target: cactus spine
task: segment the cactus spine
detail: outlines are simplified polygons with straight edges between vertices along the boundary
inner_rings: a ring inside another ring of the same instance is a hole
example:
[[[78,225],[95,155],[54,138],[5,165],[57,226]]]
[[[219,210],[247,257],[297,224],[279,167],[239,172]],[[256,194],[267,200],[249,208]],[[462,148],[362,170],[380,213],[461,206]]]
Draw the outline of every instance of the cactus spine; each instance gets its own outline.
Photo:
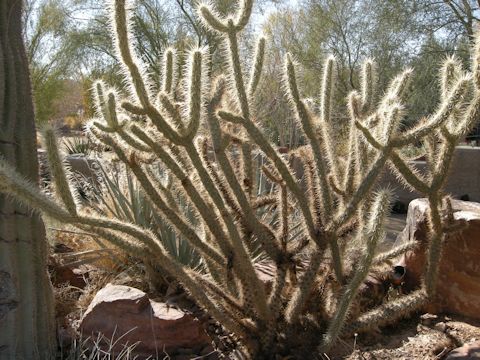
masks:
[[[131,1],[111,0],[113,37],[129,88],[126,97],[99,81],[95,86],[98,117],[89,123],[88,131],[96,140],[109,146],[121,161],[130,168],[142,190],[166,221],[201,254],[211,276],[204,276],[182,266],[165,251],[161,241],[146,228],[84,212],[76,205],[52,133],[46,131],[46,143],[59,197],[55,201],[40,193],[4,160],[0,161],[1,190],[54,218],[92,232],[148,261],[154,262],[178,280],[199,304],[239,338],[247,355],[253,358],[274,358],[278,354],[302,356],[312,350],[329,351],[339,336],[385,324],[418,309],[429,296],[434,296],[442,241],[446,232],[452,231],[451,216],[442,216],[451,206],[442,191],[456,144],[478,116],[480,105],[478,46],[473,51],[474,66],[471,73],[464,73],[455,58],[448,58],[440,73],[442,97],[437,111],[405,131],[400,126],[405,111],[404,100],[413,73],[409,68],[393,79],[384,94],[376,89],[375,63],[366,59],[361,71],[361,89],[348,95],[348,156],[340,162],[334,142],[337,129],[332,106],[336,81],[336,59],[330,56],[325,61],[318,116],[310,109],[297,80],[297,66],[289,53],[285,57],[284,83],[292,110],[308,141],[304,148],[282,155],[261,131],[253,99],[260,83],[265,55],[266,39],[260,38],[251,64],[242,63],[239,51],[239,35],[249,21],[253,0],[241,0],[237,13],[223,17],[209,4],[198,4],[198,15],[206,29],[220,37],[224,48],[225,74],[216,78],[207,71],[209,63],[208,50],[201,48],[191,50],[180,82],[175,75],[176,53],[171,48],[165,51],[161,84],[152,84],[142,63],[133,50],[130,23]],[[409,243],[385,253],[375,255],[376,244],[382,240],[384,219],[388,213],[390,197],[387,191],[374,192],[375,182],[386,167],[391,167],[406,184],[425,195],[430,201],[430,246],[424,284],[418,291],[362,313],[354,314],[359,288],[371,268],[414,247],[416,243]],[[418,141],[429,145],[427,153],[429,173],[421,176],[401,155],[401,148]],[[269,291],[262,283],[254,268],[253,252],[257,245],[276,269],[274,284]],[[288,156],[299,156],[305,171],[308,186],[304,189],[289,165]],[[154,160],[170,172],[168,187],[148,167]],[[272,187],[272,194],[262,193],[254,180],[256,172],[263,172]],[[196,222],[188,221],[177,204],[179,197],[195,212]],[[313,302],[309,301],[320,279],[326,290]],[[268,223],[260,214],[266,209],[273,213],[276,220]],[[264,167],[260,167],[253,157],[262,155]],[[358,244],[363,246],[360,256],[353,255]]]
[[[45,359],[54,357],[55,334],[53,294],[46,267],[47,255],[47,244],[43,222],[38,213],[31,210],[36,207],[29,201],[19,202],[3,193],[0,197],[0,329],[0,359]],[[38,180],[38,168],[33,108],[28,67],[22,35],[22,1],[7,0],[0,2],[0,152],[2,167],[7,166],[27,185],[36,189]],[[0,186],[4,191],[9,185],[1,181]]]

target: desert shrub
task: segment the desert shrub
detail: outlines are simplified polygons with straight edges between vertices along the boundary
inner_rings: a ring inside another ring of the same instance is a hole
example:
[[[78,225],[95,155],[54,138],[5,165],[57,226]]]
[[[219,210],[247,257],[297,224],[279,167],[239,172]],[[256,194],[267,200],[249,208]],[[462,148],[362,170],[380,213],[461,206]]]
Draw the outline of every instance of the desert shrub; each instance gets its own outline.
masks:
[[[76,115],[69,115],[64,118],[64,124],[71,130],[81,130],[84,125],[85,120],[83,117]]]
[[[83,212],[77,205],[64,170],[53,131],[47,129],[44,134],[51,169],[61,201],[54,202],[17,174],[4,162],[0,163],[1,189],[56,219],[94,233],[130,253],[151,263],[182,284],[196,302],[238,338],[247,357],[266,359],[286,355],[309,359],[315,352],[328,352],[340,336],[375,329],[419,309],[435,292],[441,248],[445,233],[459,230],[463,224],[454,223],[450,202],[443,189],[455,146],[478,117],[480,100],[480,49],[474,49],[472,71],[465,71],[454,57],[447,59],[440,72],[441,101],[436,111],[409,129],[401,126],[412,70],[407,69],[392,80],[382,94],[376,88],[375,63],[367,59],[361,69],[361,88],[348,96],[347,156],[340,156],[335,130],[342,127],[332,125],[332,100],[336,82],[336,59],[331,56],[325,60],[318,112],[311,110],[297,84],[297,67],[290,54],[285,56],[284,85],[293,114],[303,132],[307,146],[284,154],[267,140],[252,102],[261,77],[266,39],[259,39],[252,63],[244,63],[239,53],[239,35],[249,20],[253,0],[242,0],[236,14],[223,18],[208,4],[199,4],[198,14],[204,26],[222,39],[225,73],[215,77],[209,70],[209,51],[204,48],[192,49],[182,77],[175,73],[175,50],[165,50],[162,84],[152,84],[140,59],[135,55],[130,26],[130,3],[125,0],[114,0],[111,7],[114,40],[129,88],[129,97],[121,97],[116,90],[101,82],[95,83],[97,115],[87,126],[91,135],[111,149],[134,177],[153,212],[160,217],[201,256],[207,273],[196,271],[173,257],[158,234],[134,217],[109,217],[99,213]],[[407,186],[413,187],[429,199],[429,247],[423,285],[420,289],[372,308],[362,308],[359,288],[371,270],[414,246],[415,242],[404,244],[386,253],[377,254],[377,246],[385,236],[384,223],[390,211],[391,195],[387,190],[373,191],[376,181],[387,166],[393,169]],[[428,174],[418,174],[401,152],[403,148],[420,142],[425,146]],[[253,253],[258,247],[275,269],[273,284],[265,287],[255,270]],[[293,156],[301,160],[306,186],[297,178],[288,162]],[[258,189],[257,172],[262,171],[271,184],[269,193]],[[149,166],[157,160],[168,172],[168,183]],[[267,205],[275,209],[274,217],[260,216]],[[183,201],[195,216],[191,220],[180,206]],[[259,169],[255,158],[260,153],[266,160]]]

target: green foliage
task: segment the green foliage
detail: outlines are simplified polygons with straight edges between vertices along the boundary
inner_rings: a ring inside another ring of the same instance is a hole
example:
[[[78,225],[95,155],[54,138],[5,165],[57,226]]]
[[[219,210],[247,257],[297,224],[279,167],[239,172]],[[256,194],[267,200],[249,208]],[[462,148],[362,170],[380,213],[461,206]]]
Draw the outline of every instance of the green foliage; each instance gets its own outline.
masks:
[[[75,137],[63,138],[63,143],[66,154],[70,155],[77,154],[82,154],[88,157],[93,151],[92,145],[91,141],[87,138],[83,137],[77,137],[79,136]]]
[[[78,45],[70,37],[72,25],[68,18],[71,14],[67,3],[57,0],[41,0],[39,1],[29,1],[24,14],[24,19],[26,23],[26,39],[27,55],[30,67],[35,108],[36,119],[37,123],[44,123],[54,118],[59,109],[59,101],[65,93],[65,83],[66,75],[73,73],[78,62]]]
[[[347,94],[360,86],[359,70],[362,60],[368,57],[374,59],[377,67],[378,85],[381,90],[387,86],[390,78],[407,66],[417,68],[408,99],[408,114],[404,122],[409,124],[433,111],[438,100],[436,68],[440,66],[444,56],[454,54],[462,59],[465,66],[468,61],[472,30],[472,24],[479,9],[478,3],[474,1],[465,1],[454,3],[446,1],[415,0],[401,1],[367,0],[340,1],[304,0],[297,5],[272,13],[265,23],[264,30],[268,34],[272,54],[269,67],[266,72],[272,81],[264,83],[259,95],[265,93],[264,104],[275,101],[277,105],[281,100],[276,97],[279,80],[279,58],[286,52],[293,53],[302,67],[301,80],[306,97],[311,97],[319,91],[321,68],[318,58],[331,53],[337,57],[339,68],[336,99],[338,123],[342,121],[346,115],[343,111]],[[265,129],[273,133],[272,140],[280,137],[280,144],[290,143],[298,144],[298,141],[291,141],[285,132],[296,135],[296,130],[292,123],[279,123],[273,119],[287,119],[284,107],[275,106],[276,113],[266,117]]]
[[[284,57],[283,85],[289,106],[306,145],[285,155],[265,137],[254,100],[262,76],[265,52],[262,39],[251,63],[242,60],[239,41],[252,12],[253,0],[243,0],[232,15],[223,14],[208,4],[198,4],[197,13],[203,27],[217,36],[223,48],[224,74],[214,77],[210,71],[210,52],[205,47],[190,50],[180,81],[170,84],[174,69],[173,53],[165,56],[163,84],[153,84],[148,71],[132,44],[132,13],[129,0],[114,0],[111,7],[114,43],[128,86],[127,97],[100,81],[94,84],[96,116],[88,125],[90,136],[109,148],[127,168],[142,196],[130,201],[117,191],[112,214],[85,212],[77,208],[53,139],[47,135],[47,148],[60,200],[55,202],[40,193],[4,162],[0,162],[0,189],[59,220],[95,234],[174,277],[209,314],[240,339],[247,357],[266,359],[282,356],[310,357],[312,352],[328,352],[339,337],[354,331],[367,331],[385,323],[393,322],[419,308],[435,291],[442,244],[446,232],[452,231],[452,210],[443,188],[456,145],[477,118],[480,110],[480,36],[473,52],[474,65],[471,72],[440,70],[441,100],[433,113],[409,128],[402,127],[413,70],[408,68],[392,79],[384,91],[377,90],[376,63],[367,58],[358,77],[359,89],[348,93],[344,127],[338,125],[339,58],[327,56],[318,77],[320,86],[318,100],[305,99],[300,83],[299,66],[288,52]],[[386,167],[392,168],[403,182],[428,197],[430,205],[429,246],[424,284],[420,290],[372,309],[359,309],[358,289],[373,266],[410,248],[405,246],[375,256],[377,246],[384,238],[384,221],[389,211],[391,199],[387,191],[374,192],[374,185]],[[155,233],[149,216],[159,217],[200,256],[207,272],[201,273],[182,263],[167,250],[161,234]],[[402,155],[403,148],[420,142],[425,146],[428,173],[419,175]],[[258,247],[275,269],[273,285],[266,288],[255,270],[254,250]],[[271,221],[261,213],[266,206],[275,207],[275,220]],[[150,166],[158,162],[168,174],[168,182]],[[295,159],[304,174],[306,186],[298,178],[293,169]],[[271,186],[268,193],[258,180],[261,170]],[[449,68],[462,68],[455,60],[449,59]],[[346,152],[335,141],[346,138]],[[148,204],[150,210],[146,217],[140,204]],[[321,292],[316,292],[319,280],[323,284]]]
[[[95,106],[93,100],[94,99],[93,92],[93,87],[94,81],[92,78],[88,77],[82,80],[82,102],[84,113],[85,118],[89,119],[90,118],[94,117],[95,113]]]
[[[46,123],[56,115],[58,110],[58,103],[56,103],[64,93],[65,89],[63,76],[60,72],[52,73],[40,80],[41,75],[39,74],[42,70],[32,65],[31,71],[33,84],[33,93],[35,106],[36,120],[37,123],[42,124]]]
[[[119,163],[107,171],[104,167],[100,165],[99,174],[102,184],[100,188],[94,190],[93,199],[90,200],[89,205],[99,213],[107,217],[111,217],[132,223],[137,224],[142,227],[150,229],[162,242],[165,248],[173,258],[183,265],[196,269],[200,269],[201,265],[201,258],[197,252],[190,246],[188,242],[178,236],[168,223],[163,220],[161,215],[155,209],[149,198],[144,194],[132,174]],[[181,211],[192,221],[196,221],[188,209],[183,201],[179,201],[179,205],[182,209]]]

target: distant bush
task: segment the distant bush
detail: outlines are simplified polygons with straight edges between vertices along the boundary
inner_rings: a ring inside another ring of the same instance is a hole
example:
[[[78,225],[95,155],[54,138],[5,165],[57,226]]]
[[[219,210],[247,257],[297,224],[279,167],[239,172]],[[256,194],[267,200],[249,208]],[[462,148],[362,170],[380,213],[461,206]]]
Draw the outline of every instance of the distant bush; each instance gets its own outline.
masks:
[[[64,118],[64,125],[68,127],[71,130],[82,130],[83,127],[85,123],[85,119],[83,117],[76,115],[69,115]]]

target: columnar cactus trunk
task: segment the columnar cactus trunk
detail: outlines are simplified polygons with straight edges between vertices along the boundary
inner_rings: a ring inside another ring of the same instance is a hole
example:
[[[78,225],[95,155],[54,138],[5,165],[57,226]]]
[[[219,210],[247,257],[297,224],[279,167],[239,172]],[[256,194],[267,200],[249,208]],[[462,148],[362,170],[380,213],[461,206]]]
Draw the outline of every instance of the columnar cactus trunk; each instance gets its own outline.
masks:
[[[48,359],[52,357],[55,330],[54,323],[52,290],[46,268],[46,241],[44,225],[39,215],[26,206],[5,195],[0,195],[0,359]],[[25,179],[38,183],[38,167],[34,116],[28,67],[22,35],[22,0],[1,0],[0,5],[0,156],[15,168]]]

